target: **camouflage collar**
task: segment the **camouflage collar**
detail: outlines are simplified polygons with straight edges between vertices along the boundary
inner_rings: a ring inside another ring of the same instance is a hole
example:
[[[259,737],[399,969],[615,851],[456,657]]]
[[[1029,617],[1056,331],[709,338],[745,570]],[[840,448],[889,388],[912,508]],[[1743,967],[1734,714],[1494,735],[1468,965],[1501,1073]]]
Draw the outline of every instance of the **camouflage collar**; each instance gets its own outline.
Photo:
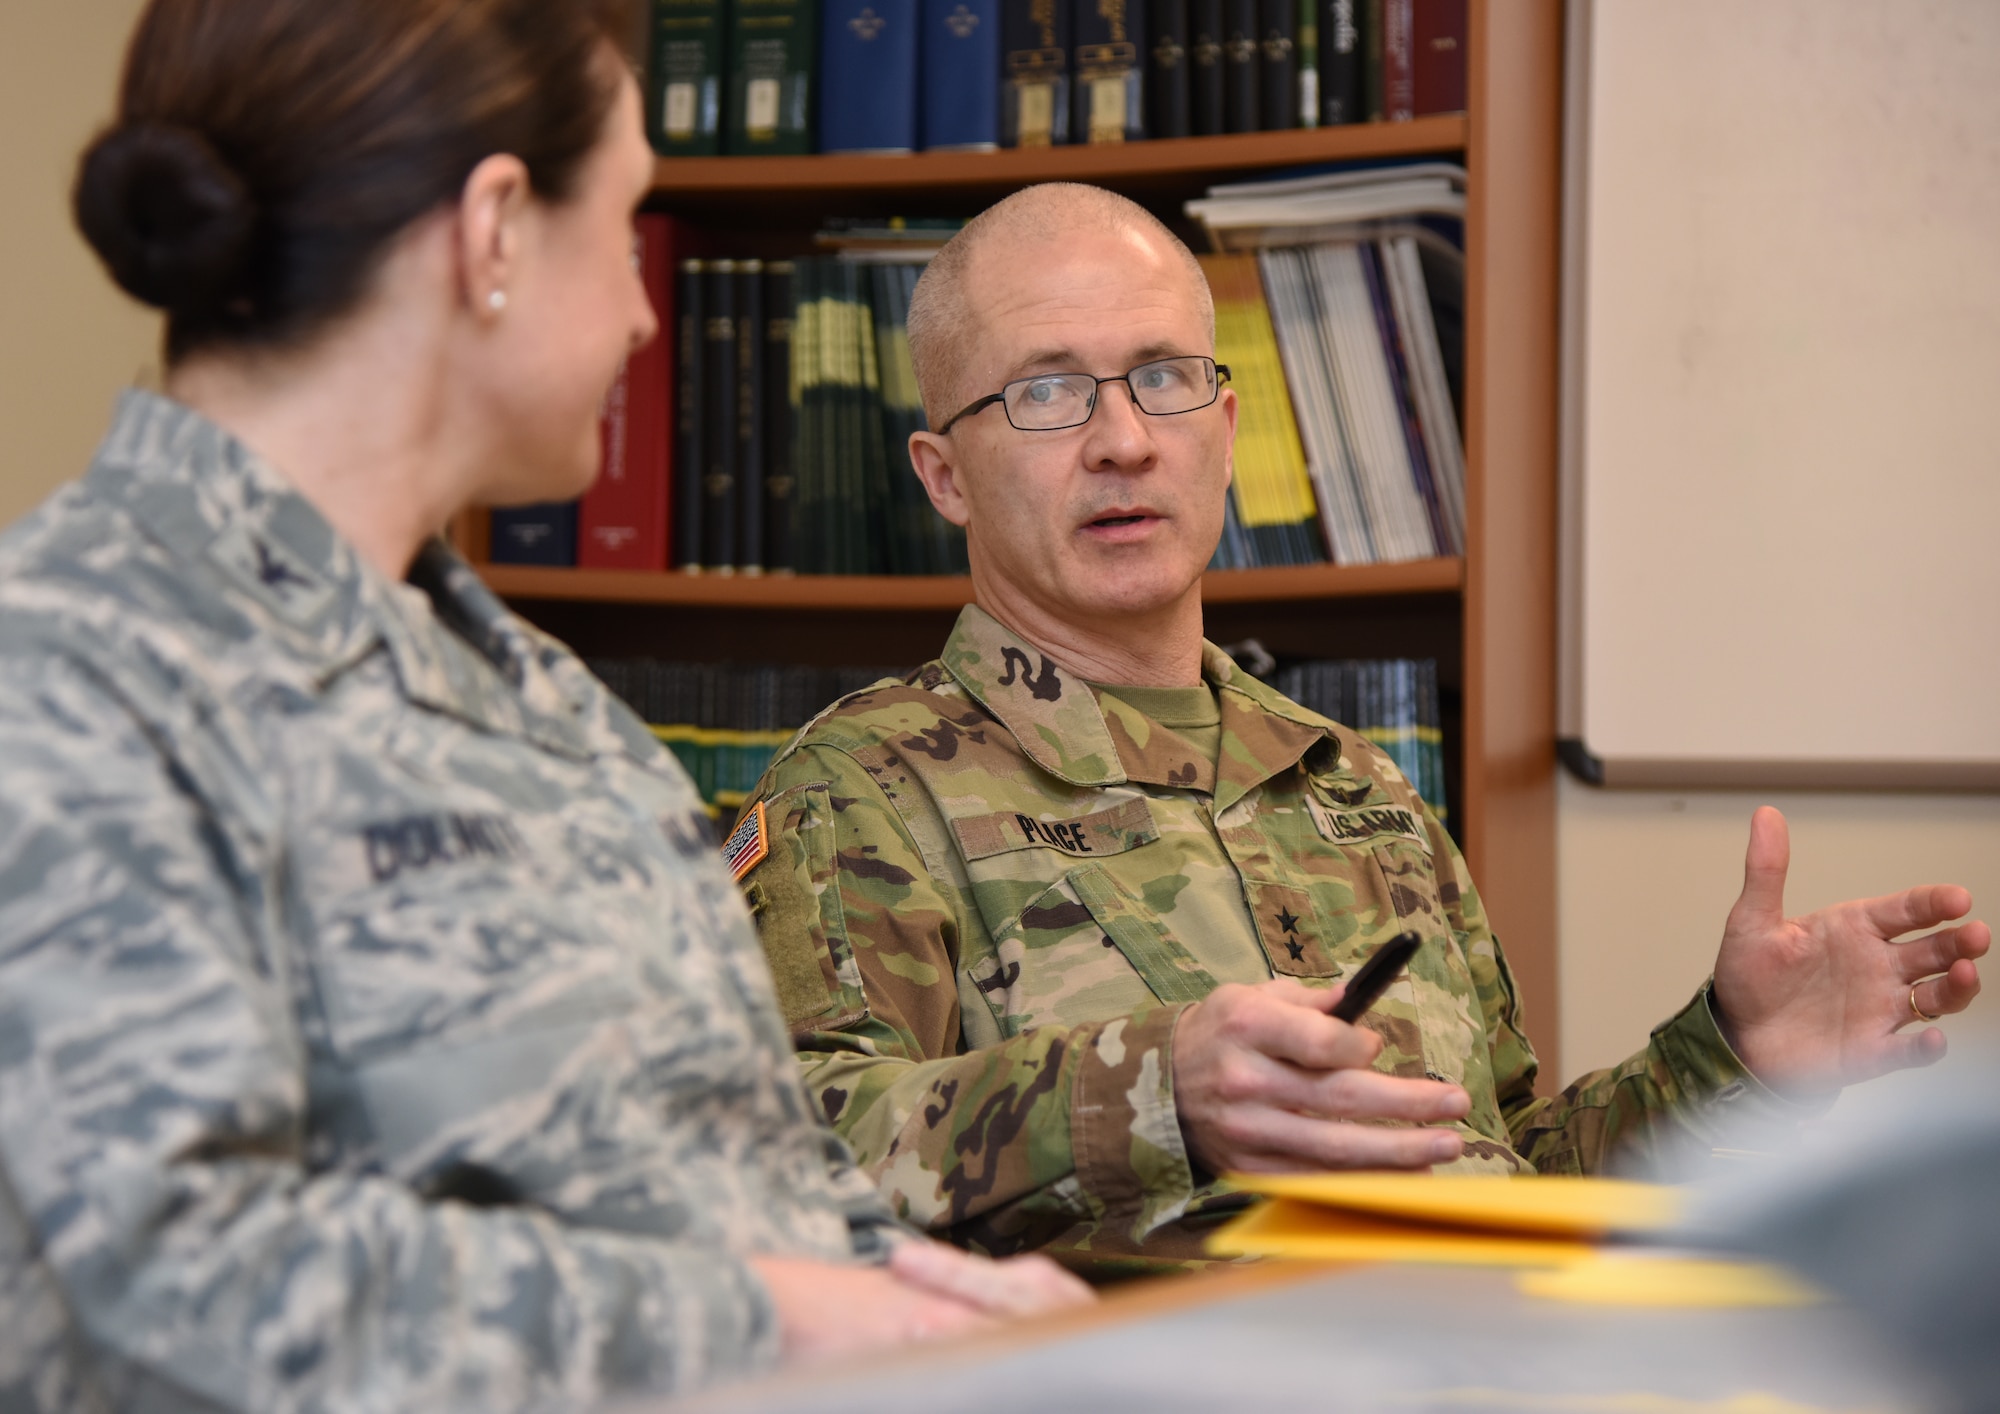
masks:
[[[588,754],[572,714],[519,627],[468,567],[439,542],[425,548],[412,572],[412,586],[393,584],[361,558],[313,506],[251,449],[196,411],[161,395],[135,389],[123,393],[110,429],[85,480],[94,493],[127,509],[138,526],[192,570],[223,581],[231,598],[253,609],[326,682],[381,644],[387,648],[407,697],[491,730],[528,736],[570,754]],[[482,655],[497,673],[485,670],[473,657]],[[427,595],[429,605],[405,601]]]
[[[332,667],[354,660],[373,640],[358,619],[362,592],[358,558],[319,513],[251,450],[197,412],[163,396],[134,388],[122,394],[110,429],[84,482],[109,503],[125,507],[139,527],[183,562],[221,576],[234,598],[254,604],[294,648]]]
[[[1094,694],[1082,679],[1069,677],[1038,648],[1018,636],[976,605],[965,606],[940,656],[942,664],[976,701],[1007,728],[1037,765],[1067,783],[1082,786],[1118,785],[1129,779]]]
[[[1326,723],[1242,671],[1219,647],[1203,641],[1203,677],[1216,689],[1222,718],[1221,757],[1215,768],[1184,762],[1178,754],[1153,752],[1123,731],[1113,732],[1095,693],[1082,679],[1067,676],[1050,658],[973,604],[963,610],[939,660],[969,694],[1008,729],[1035,764],[1061,780],[1078,786],[1108,786],[1132,781],[1177,788],[1214,789],[1213,809],[1223,811],[1253,788],[1297,763],[1317,742],[1336,739]]]
[[[1203,675],[1217,690],[1223,728],[1213,809],[1220,814],[1258,785],[1291,767],[1322,741],[1331,743],[1336,759],[1339,753],[1338,737],[1325,720],[1299,706],[1240,668],[1222,649],[1203,641]]]

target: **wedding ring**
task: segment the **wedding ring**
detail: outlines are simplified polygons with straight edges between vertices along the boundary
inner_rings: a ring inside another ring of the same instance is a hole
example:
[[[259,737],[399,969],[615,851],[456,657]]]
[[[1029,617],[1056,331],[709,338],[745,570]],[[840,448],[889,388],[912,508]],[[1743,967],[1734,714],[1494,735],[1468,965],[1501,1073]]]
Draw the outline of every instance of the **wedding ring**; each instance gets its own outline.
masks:
[[[1917,1003],[1916,994],[1916,986],[1922,984],[1913,984],[1909,993],[1909,1005],[1912,1012],[1919,1021],[1927,1024],[1937,1021],[1939,1017],[1924,1012]]]

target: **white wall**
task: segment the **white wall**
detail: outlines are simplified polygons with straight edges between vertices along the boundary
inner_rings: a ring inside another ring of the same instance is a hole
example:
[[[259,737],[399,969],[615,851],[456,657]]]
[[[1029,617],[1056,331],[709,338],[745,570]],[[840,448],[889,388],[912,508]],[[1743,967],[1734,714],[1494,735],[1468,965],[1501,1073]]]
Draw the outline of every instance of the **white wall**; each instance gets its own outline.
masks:
[[[68,196],[79,151],[111,112],[125,41],[141,7],[139,0],[7,0],[0,4],[0,187],[6,207],[0,226],[0,524],[12,520],[43,498],[55,484],[80,474],[103,431],[116,391],[140,378],[156,379],[159,320],[115,289],[69,219]]]

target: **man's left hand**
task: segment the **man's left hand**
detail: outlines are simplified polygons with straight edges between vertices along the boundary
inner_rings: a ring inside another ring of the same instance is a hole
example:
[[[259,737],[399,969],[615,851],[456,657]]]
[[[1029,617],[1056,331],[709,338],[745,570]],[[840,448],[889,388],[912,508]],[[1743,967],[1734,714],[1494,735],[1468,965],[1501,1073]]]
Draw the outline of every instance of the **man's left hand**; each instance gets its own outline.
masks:
[[[1946,1052],[1945,1036],[1936,1027],[1900,1034],[1923,1013],[1929,1019],[1962,1011],[1981,989],[1975,960],[1990,947],[1991,931],[1983,922],[1970,921],[1900,943],[1891,940],[1963,916],[1972,907],[1969,891],[1956,885],[1935,885],[1835,905],[1792,920],[1783,915],[1783,892],[1789,860],[1788,830],[1781,812],[1765,806],[1753,815],[1743,891],[1729,916],[1715,968],[1714,996],[1725,1036],[1754,1076],[1782,1094],[1822,1093],[1902,1068],[1932,1063]]]

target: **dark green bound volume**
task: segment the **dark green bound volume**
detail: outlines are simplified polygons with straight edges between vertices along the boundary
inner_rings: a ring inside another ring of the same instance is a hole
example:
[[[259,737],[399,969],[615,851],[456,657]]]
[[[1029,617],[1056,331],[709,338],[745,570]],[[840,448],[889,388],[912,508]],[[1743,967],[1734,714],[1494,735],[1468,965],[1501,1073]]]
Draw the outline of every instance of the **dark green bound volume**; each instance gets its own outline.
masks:
[[[816,0],[731,0],[728,29],[729,81],[724,147],[731,155],[804,154],[812,152],[810,121],[815,99],[811,90],[818,16]]]
[[[1225,102],[1222,0],[1189,0],[1190,125],[1192,134],[1198,136],[1218,135],[1225,131]]]
[[[1262,131],[1284,130],[1299,127],[1298,52],[1298,0],[1259,0],[1259,89]]]
[[[1259,82],[1261,69],[1260,0],[1222,0],[1224,121],[1224,131],[1231,133],[1258,132],[1263,114]]]
[[[702,476],[705,463],[705,323],[703,315],[704,261],[691,259],[682,261],[677,275],[677,308],[678,330],[676,366],[678,381],[672,523],[672,566],[695,574],[701,570]]]
[[[1150,67],[1147,82],[1148,124],[1150,135],[1158,139],[1190,136],[1189,43],[1187,0],[1149,0]]]
[[[647,88],[647,131],[655,151],[666,156],[716,155],[720,148],[723,27],[722,0],[652,0],[650,59]]]
[[[1081,0],[1076,7],[1073,32],[1072,141],[1079,143],[1102,143],[1144,139],[1147,135],[1144,96],[1146,51],[1145,34],[1145,0]]]
[[[1320,122],[1320,98],[1318,44],[1318,17],[1321,0],[1295,0],[1298,31],[1297,52],[1298,82],[1298,127],[1317,128]]]
[[[827,572],[830,567],[828,527],[831,490],[831,446],[834,439],[829,390],[823,359],[824,322],[820,299],[820,260],[807,258],[794,263],[791,343],[793,516],[792,567],[800,573]]]
[[[1002,0],[1002,145],[1009,147],[1040,147],[1067,143],[1070,131],[1070,0]]]
[[[735,294],[737,376],[736,381],[738,427],[734,564],[742,573],[761,574],[765,561],[764,520],[767,435],[764,401],[764,262],[752,259],[737,262]]]
[[[774,572],[788,572],[795,568],[793,545],[793,503],[795,491],[793,432],[793,401],[795,396],[792,364],[794,265],[789,261],[767,263],[764,278],[764,413],[765,435],[764,566]]]
[[[716,571],[733,573],[736,541],[736,487],[740,425],[737,413],[737,348],[738,326],[735,314],[736,262],[731,260],[706,261],[704,289],[704,455],[702,463],[702,517],[701,564]]]

